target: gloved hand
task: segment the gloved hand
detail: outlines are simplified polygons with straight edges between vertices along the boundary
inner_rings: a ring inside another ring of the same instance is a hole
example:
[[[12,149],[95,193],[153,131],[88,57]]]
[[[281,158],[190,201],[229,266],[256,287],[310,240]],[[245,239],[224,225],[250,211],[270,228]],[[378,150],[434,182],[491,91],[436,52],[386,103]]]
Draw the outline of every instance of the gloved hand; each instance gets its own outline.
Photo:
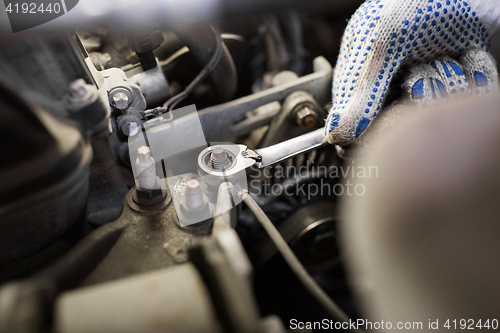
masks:
[[[495,0],[383,0],[367,0],[352,17],[344,33],[340,52],[335,69],[332,87],[332,108],[326,123],[325,132],[330,143],[345,147],[354,142],[365,130],[381,110],[393,78],[401,69],[410,68],[410,73],[403,87],[405,94],[415,101],[428,101],[440,96],[462,92],[490,92],[498,88],[498,73],[493,59],[487,49],[493,34],[500,26],[500,4]]]

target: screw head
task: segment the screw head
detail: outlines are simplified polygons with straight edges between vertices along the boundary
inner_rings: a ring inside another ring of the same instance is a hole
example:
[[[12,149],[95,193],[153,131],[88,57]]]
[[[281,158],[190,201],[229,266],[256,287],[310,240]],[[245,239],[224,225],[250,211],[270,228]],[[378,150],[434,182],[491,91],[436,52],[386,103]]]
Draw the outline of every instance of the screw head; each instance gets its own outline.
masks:
[[[315,126],[317,121],[317,116],[316,112],[312,110],[308,107],[304,105],[296,114],[296,120],[298,124],[299,125],[303,127],[309,128]]]
[[[128,95],[123,92],[117,92],[112,95],[113,106],[118,109],[120,110],[124,110],[125,109],[129,106],[130,102]]]

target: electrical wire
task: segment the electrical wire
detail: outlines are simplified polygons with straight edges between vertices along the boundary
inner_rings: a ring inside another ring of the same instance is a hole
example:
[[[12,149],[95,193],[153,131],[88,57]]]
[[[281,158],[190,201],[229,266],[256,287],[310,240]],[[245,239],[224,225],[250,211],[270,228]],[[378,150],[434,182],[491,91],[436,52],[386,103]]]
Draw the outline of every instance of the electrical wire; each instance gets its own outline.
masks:
[[[189,96],[198,84],[208,77],[212,71],[216,68],[221,58],[223,51],[222,39],[219,31],[212,27],[216,40],[214,53],[209,61],[202,70],[185,89],[185,90],[167,100],[161,108],[157,108],[143,112],[143,119],[149,119],[153,118],[170,111],[174,109],[175,106]]]
[[[345,322],[349,323],[350,319],[343,311],[323,290],[310,275],[305,269],[274,225],[256,202],[248,193],[245,189],[238,193],[268,234],[271,239],[274,243],[286,262],[306,289],[320,304],[329,315],[335,320],[339,322]],[[345,331],[350,332],[361,333],[364,331],[353,329],[348,329]]]
[[[218,64],[222,54],[223,50],[222,43],[222,39],[220,33],[216,29],[212,27],[214,33],[216,38],[216,44],[214,52],[210,60],[202,70],[195,78],[185,89],[184,91],[173,97],[168,100],[162,107],[170,111],[180,102],[186,98],[193,91],[195,87],[207,77],[215,68]]]

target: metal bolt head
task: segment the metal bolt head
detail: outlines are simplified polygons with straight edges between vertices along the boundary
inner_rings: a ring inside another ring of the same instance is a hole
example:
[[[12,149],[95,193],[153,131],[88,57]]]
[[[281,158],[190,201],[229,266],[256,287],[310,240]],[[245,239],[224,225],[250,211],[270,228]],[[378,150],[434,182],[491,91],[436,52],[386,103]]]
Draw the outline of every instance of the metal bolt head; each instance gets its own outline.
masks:
[[[222,148],[218,147],[213,150],[211,154],[211,160],[210,158],[212,168],[216,170],[222,170],[227,168],[230,163],[230,160],[226,151]]]
[[[191,179],[193,180],[189,180],[186,184],[185,191],[185,203],[188,209],[195,209],[200,207],[203,206],[204,202],[202,189],[198,180],[194,179]]]
[[[191,179],[193,180],[189,180],[186,184],[185,190],[185,194],[188,196],[193,196],[202,192],[201,187],[199,181],[195,179]]]
[[[146,163],[150,162],[151,158],[151,152],[149,147],[147,146],[142,146],[137,150],[138,154],[138,158],[140,163]]]
[[[308,107],[304,105],[296,114],[296,118],[297,124],[303,127],[309,128],[315,126],[317,121],[318,116],[317,116],[316,112],[312,110]]]
[[[123,92],[117,92],[112,95],[113,106],[118,109],[120,110],[124,110],[125,109],[129,106],[130,102],[128,95]]]

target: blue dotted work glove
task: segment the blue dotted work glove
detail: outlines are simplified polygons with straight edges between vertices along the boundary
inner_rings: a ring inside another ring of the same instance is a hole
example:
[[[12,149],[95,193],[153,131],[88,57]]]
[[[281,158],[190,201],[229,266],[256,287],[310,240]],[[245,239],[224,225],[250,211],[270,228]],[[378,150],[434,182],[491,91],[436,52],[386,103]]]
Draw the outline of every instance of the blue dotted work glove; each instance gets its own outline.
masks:
[[[340,52],[334,72],[332,88],[332,108],[326,123],[325,132],[330,143],[342,146],[346,146],[354,142],[365,130],[381,110],[392,79],[402,66],[412,68],[403,86],[404,93],[416,102],[427,102],[438,97],[460,92],[486,93],[498,89],[498,74],[495,63],[487,49],[492,36],[500,24],[500,3],[496,0],[471,0],[467,1],[453,0],[367,0],[353,15],[344,33]]]

